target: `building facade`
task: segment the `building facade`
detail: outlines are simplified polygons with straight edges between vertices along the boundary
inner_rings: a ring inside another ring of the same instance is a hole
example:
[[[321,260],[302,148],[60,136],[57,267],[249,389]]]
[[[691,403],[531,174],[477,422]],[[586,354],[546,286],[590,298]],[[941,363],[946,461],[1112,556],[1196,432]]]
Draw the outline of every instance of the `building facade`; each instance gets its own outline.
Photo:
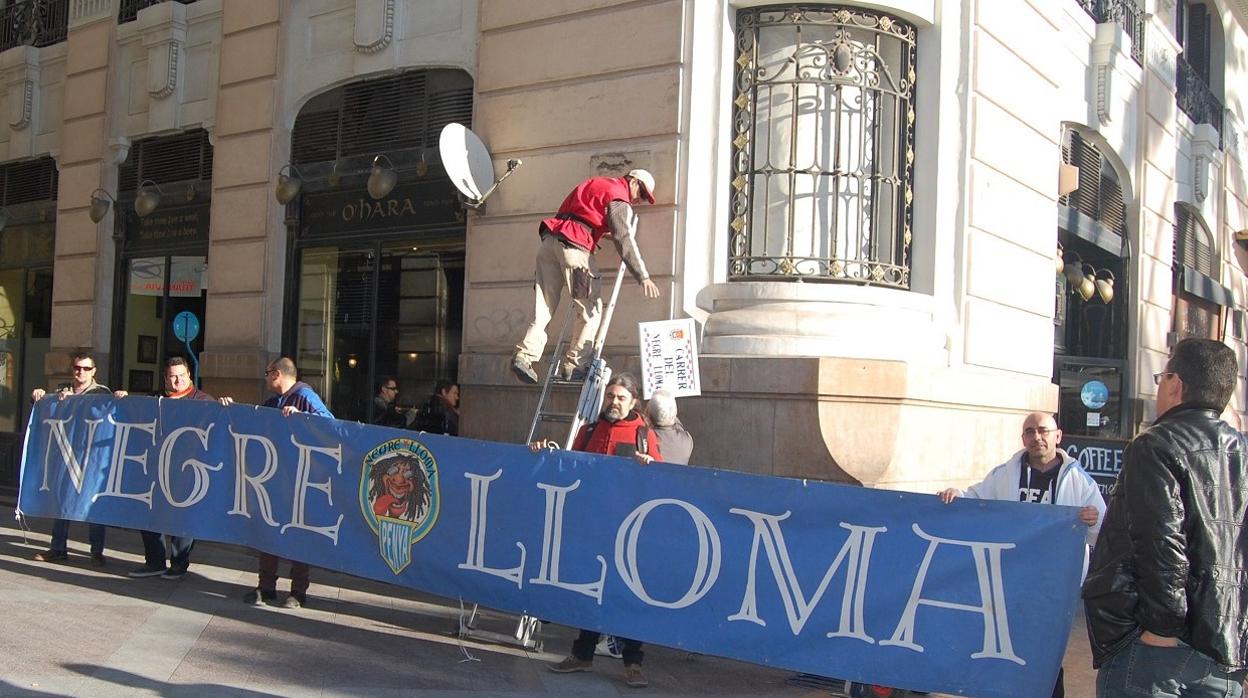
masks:
[[[642,252],[663,296],[646,301],[626,279],[605,353],[617,367],[636,367],[638,321],[693,317],[699,326],[703,396],[681,400],[681,416],[697,440],[693,463],[923,492],[975,479],[1016,449],[1023,413],[1054,410],[1071,441],[1112,466],[1112,453],[1152,417],[1153,378],[1174,342],[1187,335],[1223,338],[1243,356],[1248,295],[1248,189],[1243,166],[1248,4],[1241,0],[900,0],[827,4],[713,0],[565,0],[539,3],[439,0],[192,1],[22,0],[2,17],[0,159],[6,224],[0,234],[1,405],[0,470],[12,482],[30,388],[66,379],[73,348],[93,348],[111,385],[137,391],[156,386],[165,356],[189,355],[205,390],[243,400],[260,399],[266,362],[290,354],[341,418],[369,420],[377,380],[398,378],[401,404],[419,404],[437,378],[463,384],[462,434],[504,441],[523,439],[538,395],[512,378],[507,360],[530,317],[537,223],[584,177],[647,168],[657,177],[656,205],[640,207]],[[490,149],[498,174],[512,157],[525,162],[478,210],[463,206],[440,164],[437,134],[451,121],[470,126]],[[1233,418],[1248,410],[1248,382],[1241,378]],[[603,271],[616,268],[610,249],[599,254]]]

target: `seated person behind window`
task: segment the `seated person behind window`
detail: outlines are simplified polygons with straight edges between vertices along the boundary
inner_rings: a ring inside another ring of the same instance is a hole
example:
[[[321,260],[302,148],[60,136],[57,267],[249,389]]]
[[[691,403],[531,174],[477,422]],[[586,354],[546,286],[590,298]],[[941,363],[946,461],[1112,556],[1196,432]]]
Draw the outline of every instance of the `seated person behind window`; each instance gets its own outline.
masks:
[[[415,415],[411,409],[400,411],[397,406],[397,397],[399,393],[399,387],[395,378],[390,376],[381,376],[377,382],[377,391],[373,399],[373,413],[372,422],[377,425],[389,427],[404,428],[411,428]]]
[[[449,380],[443,379],[436,383],[433,394],[425,405],[421,407],[417,422],[417,428],[428,433],[443,434],[458,436],[458,426],[459,414],[458,410],[460,391],[459,385]]]

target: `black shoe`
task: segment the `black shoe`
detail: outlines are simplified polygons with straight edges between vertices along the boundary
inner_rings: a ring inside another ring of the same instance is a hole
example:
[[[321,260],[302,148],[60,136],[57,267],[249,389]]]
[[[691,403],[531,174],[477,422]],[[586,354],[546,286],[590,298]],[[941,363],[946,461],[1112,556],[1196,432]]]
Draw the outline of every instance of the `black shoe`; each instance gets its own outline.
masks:
[[[91,553],[90,559],[91,561],[91,565],[97,567],[103,567],[107,565],[107,560],[103,554],[104,553]]]
[[[283,603],[283,607],[287,609],[299,609],[305,607],[307,604],[306,594],[291,592]]]
[[[276,597],[276,592],[268,590],[254,589],[244,595],[243,602],[252,605],[260,605],[270,603],[274,601]]]
[[[187,569],[183,568],[171,568],[160,575],[162,579],[171,580],[181,580],[187,573]]]
[[[165,574],[167,570],[163,567],[155,568],[144,565],[145,566],[134,569],[127,573],[127,576],[133,578],[143,578],[161,576]]]
[[[528,360],[518,355],[512,357],[511,369],[522,382],[535,385],[541,382],[532,367],[532,363]]]
[[[34,555],[33,559],[37,561],[46,562],[58,562],[67,560],[68,556],[67,551],[51,549],[39,552]]]

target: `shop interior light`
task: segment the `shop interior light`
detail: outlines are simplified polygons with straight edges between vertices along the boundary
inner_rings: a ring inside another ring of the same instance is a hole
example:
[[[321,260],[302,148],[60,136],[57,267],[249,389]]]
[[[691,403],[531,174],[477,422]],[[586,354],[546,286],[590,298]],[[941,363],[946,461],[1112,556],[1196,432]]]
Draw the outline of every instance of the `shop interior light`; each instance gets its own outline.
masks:
[[[398,176],[390,159],[382,153],[374,158],[372,166],[367,182],[367,190],[372,199],[379,200],[387,196],[397,184]],[[381,164],[384,159],[385,165]]]
[[[144,218],[152,213],[160,204],[163,193],[157,184],[150,179],[142,181],[136,193],[134,205],[135,211],[140,218]]]
[[[275,191],[275,198],[279,204],[286,205],[298,195],[302,186],[302,175],[293,165],[288,164],[279,169]]]
[[[337,187],[341,180],[341,175],[339,171],[340,165],[340,160],[335,159],[329,173],[326,178],[327,184],[331,187]]]
[[[93,223],[99,223],[108,213],[111,207],[116,204],[116,200],[105,190],[101,188],[96,188],[91,195],[91,201],[88,214]]]

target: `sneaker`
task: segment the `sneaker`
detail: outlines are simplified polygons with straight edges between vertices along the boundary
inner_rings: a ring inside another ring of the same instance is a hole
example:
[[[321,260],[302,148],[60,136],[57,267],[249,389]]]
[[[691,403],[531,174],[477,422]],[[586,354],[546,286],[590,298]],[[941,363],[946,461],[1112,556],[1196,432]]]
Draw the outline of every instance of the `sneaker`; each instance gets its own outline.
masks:
[[[167,572],[164,567],[157,568],[149,567],[145,565],[145,566],[137,568],[128,572],[126,576],[133,578],[143,578],[161,576]]]
[[[243,602],[252,605],[260,605],[274,601],[276,597],[276,592],[268,590],[254,589],[244,595]]]
[[[162,579],[171,580],[181,580],[187,573],[187,569],[171,568],[160,575]]]
[[[609,635],[603,635],[595,647],[595,655],[604,656],[618,659],[622,659],[621,643],[615,636]]]
[[[37,561],[46,562],[57,562],[66,560],[68,556],[66,551],[61,551],[49,549],[44,551],[39,552],[34,555],[33,559]]]
[[[305,607],[307,604],[307,600],[306,595],[301,593],[297,594],[292,592],[286,598],[283,603],[283,608],[290,609],[299,609]]]
[[[511,364],[511,369],[522,382],[535,385],[541,382],[532,367],[532,362],[516,354],[512,359]]]
[[[627,686],[634,688],[644,688],[650,684],[644,675],[640,664],[629,664],[625,666],[625,682]]]
[[[90,560],[90,564],[95,567],[104,567],[107,563],[105,556],[101,553],[91,553]]]
[[[592,660],[583,660],[571,655],[556,664],[548,664],[547,669],[552,672],[557,673],[570,673],[588,671],[592,670]]]

